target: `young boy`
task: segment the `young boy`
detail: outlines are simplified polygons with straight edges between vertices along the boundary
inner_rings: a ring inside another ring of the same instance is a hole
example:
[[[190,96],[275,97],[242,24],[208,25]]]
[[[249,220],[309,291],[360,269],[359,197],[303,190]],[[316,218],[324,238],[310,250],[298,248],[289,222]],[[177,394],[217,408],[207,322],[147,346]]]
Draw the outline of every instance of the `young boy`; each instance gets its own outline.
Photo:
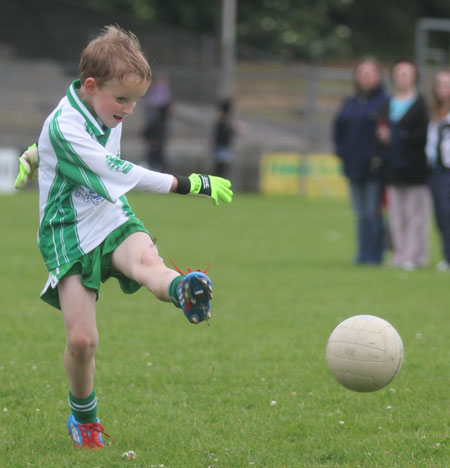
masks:
[[[124,193],[134,188],[164,194],[171,192],[208,195],[218,204],[219,200],[230,203],[233,195],[228,180],[206,175],[192,174],[188,178],[150,171],[119,158],[122,121],[133,112],[137,100],[144,96],[151,81],[151,70],[135,36],[115,26],[108,26],[97,38],[91,41],[82,53],[80,63],[80,79],[73,82],[66,95],[45,121],[39,140],[39,175],[40,215],[39,246],[50,274],[40,298],[62,311],[66,333],[65,367],[70,387],[68,430],[75,446],[97,448],[105,446],[101,435],[105,433],[97,418],[97,399],[93,388],[94,372],[94,356],[98,341],[95,310],[100,283],[111,277],[117,278],[124,293],[133,293],[143,285],[159,299],[181,307],[191,324],[210,319],[211,282],[207,275],[196,270],[184,276],[165,266],[147,230],[130,208]],[[20,187],[23,178],[27,179],[31,163],[21,160],[21,169],[16,186]]]

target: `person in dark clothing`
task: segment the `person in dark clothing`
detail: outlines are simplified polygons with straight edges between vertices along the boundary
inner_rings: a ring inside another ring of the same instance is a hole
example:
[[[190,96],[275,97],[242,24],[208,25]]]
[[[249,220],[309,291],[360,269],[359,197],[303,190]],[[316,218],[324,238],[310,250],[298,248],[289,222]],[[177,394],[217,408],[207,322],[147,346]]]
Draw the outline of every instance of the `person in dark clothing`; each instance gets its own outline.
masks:
[[[213,147],[212,151],[213,161],[213,174],[220,177],[227,177],[232,158],[232,142],[235,135],[236,131],[232,121],[232,100],[226,99],[218,103],[217,115],[213,131]]]
[[[168,130],[168,120],[172,98],[168,79],[164,76],[156,77],[145,98],[146,112],[146,122],[142,134],[147,144],[147,152],[146,159],[150,169],[161,172],[165,172],[167,168],[166,163],[165,146],[166,146]]]
[[[372,58],[364,58],[356,66],[354,72],[355,94],[345,100],[335,118],[333,126],[333,138],[337,156],[342,160],[344,172],[349,182],[353,206],[356,217],[358,246],[354,262],[358,264],[379,264],[383,261],[384,245],[384,231],[382,211],[382,198],[384,187],[382,164],[382,160],[377,152],[376,125],[379,109],[388,97],[382,84],[382,71],[377,61]]]
[[[427,184],[428,171],[425,152],[425,148],[428,119],[428,109],[425,99],[417,92],[417,68],[411,60],[401,59],[396,62],[392,68],[392,75],[394,94],[381,108],[377,131],[377,136],[381,144],[383,156],[386,162],[387,193],[390,235],[393,246],[393,265],[409,270],[425,266],[428,260],[429,234],[429,216],[431,208],[431,198]]]

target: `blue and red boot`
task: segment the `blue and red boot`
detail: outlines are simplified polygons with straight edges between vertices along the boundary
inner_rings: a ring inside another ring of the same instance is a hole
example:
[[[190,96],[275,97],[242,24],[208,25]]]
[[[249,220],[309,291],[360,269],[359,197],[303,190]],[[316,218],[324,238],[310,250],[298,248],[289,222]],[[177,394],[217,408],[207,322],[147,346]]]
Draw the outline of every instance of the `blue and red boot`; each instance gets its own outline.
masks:
[[[91,449],[99,449],[104,447],[104,442],[101,434],[111,438],[104,430],[98,418],[96,422],[92,423],[82,423],[76,420],[76,418],[71,413],[67,422],[68,431],[73,441],[75,447],[80,448],[87,447]]]
[[[211,318],[210,307],[210,301],[212,298],[212,284],[210,278],[204,273],[200,271],[192,271],[185,276],[183,280],[177,287],[177,297],[187,319],[193,324],[197,324],[203,321],[207,321]]]

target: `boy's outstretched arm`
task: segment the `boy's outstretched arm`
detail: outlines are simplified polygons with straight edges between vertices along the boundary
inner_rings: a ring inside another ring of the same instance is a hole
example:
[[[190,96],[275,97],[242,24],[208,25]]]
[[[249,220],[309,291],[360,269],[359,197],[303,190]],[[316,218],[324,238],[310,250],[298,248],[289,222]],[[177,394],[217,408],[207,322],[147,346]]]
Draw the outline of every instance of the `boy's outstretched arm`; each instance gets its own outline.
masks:
[[[35,178],[38,165],[38,152],[37,145],[33,144],[26,149],[19,158],[19,171],[15,182],[14,187],[19,190],[25,187],[29,181]]]
[[[231,203],[233,194],[230,180],[215,176],[193,173],[189,177],[183,176],[174,176],[174,181],[171,190],[176,193],[183,194],[195,194],[207,196],[214,200],[215,205],[219,205],[219,200],[226,203]],[[25,150],[19,158],[19,171],[15,182],[14,187],[19,190],[25,187],[29,181],[36,178],[39,159],[37,145],[33,144]]]
[[[172,189],[175,193],[184,194],[194,194],[203,195],[212,198],[216,206],[219,204],[219,200],[227,203],[231,203],[233,194],[231,187],[231,182],[227,179],[210,175],[192,173],[189,177],[181,176],[174,176],[174,182]]]

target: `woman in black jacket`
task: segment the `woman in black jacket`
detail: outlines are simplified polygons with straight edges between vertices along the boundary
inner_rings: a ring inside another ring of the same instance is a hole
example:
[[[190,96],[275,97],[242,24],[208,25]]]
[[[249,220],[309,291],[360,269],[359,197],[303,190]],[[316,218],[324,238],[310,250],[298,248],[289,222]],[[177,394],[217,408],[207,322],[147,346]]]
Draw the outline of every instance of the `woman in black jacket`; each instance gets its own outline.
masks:
[[[429,220],[431,205],[431,199],[427,183],[427,165],[425,149],[428,120],[428,112],[425,100],[417,91],[417,69],[413,62],[406,60],[399,60],[393,65],[392,72],[394,94],[380,110],[380,119],[378,123],[377,135],[384,149],[383,154],[386,162],[387,192],[390,231],[393,248],[393,264],[409,270],[425,266],[428,260],[429,230]]]

